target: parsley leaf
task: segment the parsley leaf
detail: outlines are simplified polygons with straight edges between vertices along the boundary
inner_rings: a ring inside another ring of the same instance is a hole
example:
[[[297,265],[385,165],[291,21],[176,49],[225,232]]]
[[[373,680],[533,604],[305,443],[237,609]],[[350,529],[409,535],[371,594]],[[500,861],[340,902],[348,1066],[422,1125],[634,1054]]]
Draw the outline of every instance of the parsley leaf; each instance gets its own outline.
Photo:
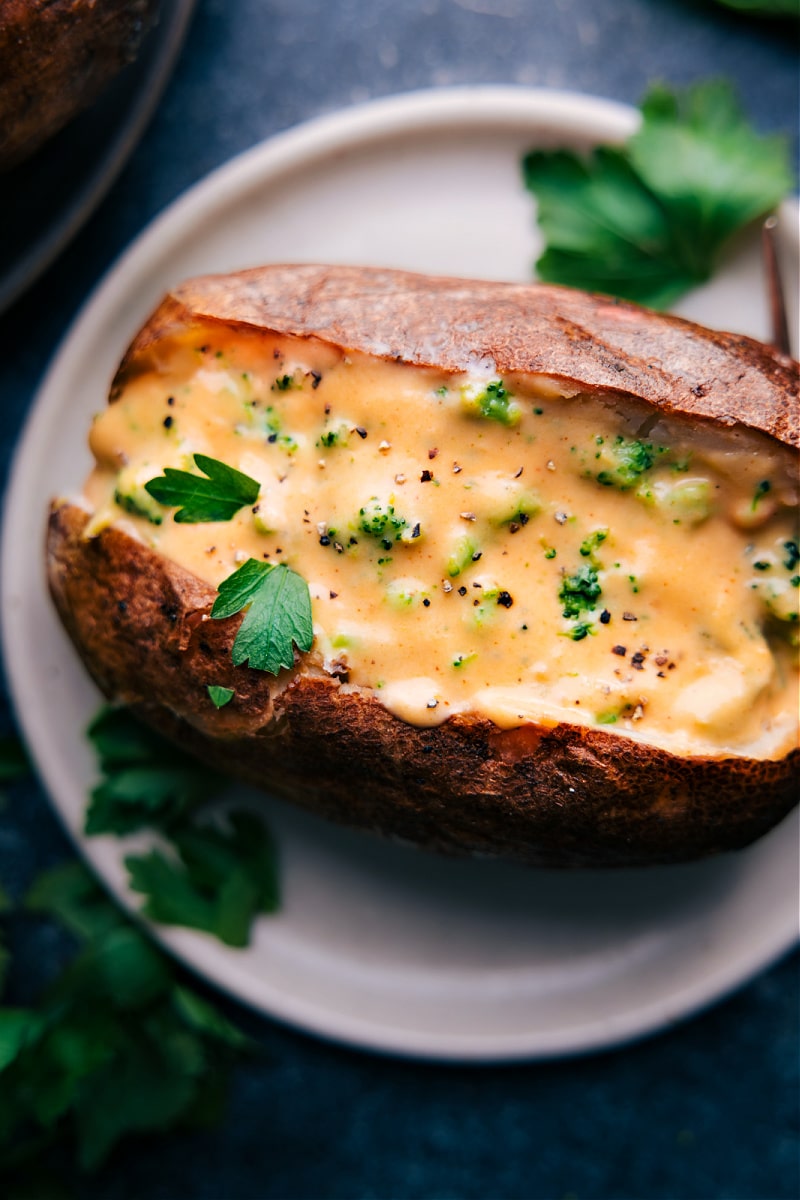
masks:
[[[76,1144],[79,1167],[90,1172],[103,1164],[118,1142],[126,1136],[190,1125],[210,1113],[209,1098],[220,1099],[233,1055],[248,1049],[251,1044],[219,1011],[177,979],[173,965],[110,903],[82,865],[73,862],[45,874],[35,882],[26,902],[28,908],[65,923],[84,942],[81,951],[31,1008],[0,1010],[0,1168],[30,1170],[52,1143],[68,1140]]]
[[[234,689],[219,685],[208,685],[207,690],[209,697],[216,708],[219,709],[228,704],[234,696]]]
[[[660,85],[653,87],[642,102],[642,125],[623,148],[599,147],[586,159],[567,151],[533,151],[523,159],[524,182],[537,198],[537,217],[547,247],[535,266],[540,279],[620,296],[662,308],[710,277],[724,248],[736,231],[773,209],[791,187],[786,141],[781,136],[760,137],[746,122],[730,84],[711,80],[675,94]]]
[[[212,796],[222,785],[221,777],[135,721],[125,709],[105,708],[95,717],[87,732],[98,756],[103,778],[92,790],[85,825],[87,835],[106,833],[124,835],[145,827],[167,827],[170,822]]]
[[[200,475],[170,467],[164,468],[164,474],[145,483],[145,490],[157,501],[166,507],[178,507],[173,519],[178,523],[198,523],[230,520],[241,508],[256,503],[261,485],[249,476],[213,458],[198,453],[193,455],[195,464],[204,474]]]
[[[3,993],[10,959],[10,955],[5,943],[1,928],[0,931],[0,999]],[[6,911],[10,908],[10,901],[4,889],[0,886],[0,914]],[[0,1047],[0,1057],[2,1057],[2,1050]]]
[[[25,898],[25,908],[30,912],[54,919],[77,938],[88,941],[99,937],[123,923],[124,918],[121,912],[107,900],[88,871],[72,861],[40,874],[30,888]]]
[[[278,906],[273,845],[262,823],[252,814],[237,812],[227,816],[227,828],[200,826],[171,833],[171,841],[179,857],[168,857],[159,850],[152,850],[146,855],[128,856],[125,861],[129,871],[131,888],[147,896],[141,912],[149,918],[167,924],[176,924],[209,932],[231,947],[248,944],[251,922],[256,913],[274,911]]]
[[[800,17],[800,0],[717,0],[717,2],[729,8],[752,15],[761,15],[773,17]]]
[[[276,674],[283,668],[291,667],[294,661],[293,644],[301,651],[310,650],[313,640],[313,625],[309,589],[304,579],[284,564],[274,565],[251,558],[220,584],[211,615],[213,619],[224,619],[245,609],[246,613],[233,645],[232,654],[234,666],[247,662],[253,668]]]
[[[20,739],[14,733],[0,737],[0,785],[14,782],[30,773],[31,768],[25,747]],[[0,789],[0,808],[4,807],[7,797],[4,791]],[[3,905],[0,901],[0,912]]]
[[[243,811],[227,811],[216,824],[211,819],[207,803],[222,786],[223,779],[137,723],[125,709],[103,709],[87,731],[98,754],[103,778],[93,790],[85,827],[87,834],[110,833],[121,835],[146,827],[157,829],[169,847],[126,857],[131,887],[146,896],[142,912],[152,920],[204,930],[229,945],[246,946],[255,915],[276,910],[279,900],[275,851],[269,833],[258,818]],[[82,895],[72,896],[56,876],[64,920],[78,933],[85,932],[75,925],[75,910],[83,920],[87,909]],[[40,888],[33,896],[40,907],[50,902]]]
[[[6,735],[0,738],[0,783],[7,783],[23,777],[31,772],[30,764],[24,747],[20,739],[13,735]]]

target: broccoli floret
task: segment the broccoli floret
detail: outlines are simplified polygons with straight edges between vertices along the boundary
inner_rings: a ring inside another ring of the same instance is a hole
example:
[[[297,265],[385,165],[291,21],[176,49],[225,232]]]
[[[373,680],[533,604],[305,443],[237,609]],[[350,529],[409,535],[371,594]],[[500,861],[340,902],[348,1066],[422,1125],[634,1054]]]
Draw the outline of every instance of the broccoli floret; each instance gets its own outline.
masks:
[[[155,526],[163,524],[164,512],[162,507],[145,489],[144,485],[152,474],[151,469],[147,466],[136,470],[131,468],[124,469],[119,473],[114,494],[114,502],[129,515],[143,518]]]
[[[469,535],[462,535],[453,545],[450,557],[447,561],[445,568],[446,573],[449,577],[454,578],[461,574],[475,559],[476,554],[480,557],[476,542]]]
[[[510,496],[507,505],[493,514],[490,518],[491,523],[496,526],[519,525],[524,525],[541,511],[542,505],[539,497],[534,491],[521,489],[517,493]]]
[[[519,407],[502,381],[498,379],[489,383],[483,391],[475,392],[469,385],[462,390],[462,403],[467,410],[486,419],[496,421],[509,427],[518,423],[521,415]]]
[[[652,444],[635,440],[629,441],[618,435],[612,444],[607,443],[596,456],[604,466],[595,476],[598,482],[605,486],[613,486],[623,490],[628,490],[636,486],[641,476],[653,466],[657,452]]]
[[[361,532],[379,541],[384,549],[390,549],[393,543],[401,540],[402,532],[408,525],[407,520],[396,512],[393,503],[385,503],[377,497],[372,497],[365,506],[359,509],[358,528]]]
[[[597,570],[588,564],[582,566],[572,575],[564,575],[559,591],[559,599],[563,606],[562,614],[567,619],[577,618],[585,611],[594,609],[602,590],[598,578]]]
[[[590,534],[582,543],[579,551],[581,556],[590,560],[590,564],[596,568],[600,565],[597,560],[595,552],[608,536],[608,529],[597,529]]]

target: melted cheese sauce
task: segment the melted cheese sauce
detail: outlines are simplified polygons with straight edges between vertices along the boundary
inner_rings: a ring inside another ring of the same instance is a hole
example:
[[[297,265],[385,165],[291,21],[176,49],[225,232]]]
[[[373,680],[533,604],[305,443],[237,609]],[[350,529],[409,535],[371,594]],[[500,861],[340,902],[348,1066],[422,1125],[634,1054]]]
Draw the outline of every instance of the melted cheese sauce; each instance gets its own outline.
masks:
[[[606,728],[681,753],[783,755],[797,741],[797,492],[792,459],[780,447],[756,434],[696,432],[618,398],[575,395],[547,378],[498,380],[491,363],[459,376],[351,355],[309,340],[220,333],[212,343],[189,337],[160,349],[159,367],[130,381],[119,399],[96,419],[90,441],[98,463],[84,490],[94,513],[90,533],[114,521],[215,587],[249,557],[290,565],[308,581],[312,599],[316,659],[350,686],[373,689],[388,709],[410,723],[429,726],[461,711],[485,715],[502,727],[565,721]],[[193,471],[197,451],[220,460],[259,481],[259,500],[225,523],[181,525],[142,488],[167,466]]]

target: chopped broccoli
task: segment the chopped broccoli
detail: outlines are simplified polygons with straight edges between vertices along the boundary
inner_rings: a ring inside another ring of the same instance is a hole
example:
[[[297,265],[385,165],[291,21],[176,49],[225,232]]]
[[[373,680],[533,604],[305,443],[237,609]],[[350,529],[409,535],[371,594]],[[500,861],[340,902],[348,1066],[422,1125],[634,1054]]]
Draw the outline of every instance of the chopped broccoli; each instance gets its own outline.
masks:
[[[468,535],[462,535],[453,545],[451,554],[446,564],[445,569],[448,576],[452,578],[456,577],[464,571],[475,559],[475,555],[479,553],[476,542]]]
[[[469,386],[462,389],[462,403],[467,410],[486,419],[496,421],[508,427],[519,423],[521,411],[502,381],[498,379],[490,382],[483,391],[477,392]]]
[[[526,525],[532,516],[536,516],[541,510],[542,506],[540,498],[535,492],[525,489],[521,489],[509,498],[507,505],[497,511],[490,519],[491,523],[496,526],[519,525]]]
[[[563,606],[563,616],[570,619],[578,617],[585,611],[594,609],[602,590],[598,578],[597,570],[593,567],[588,565],[581,565],[573,575],[564,575],[559,591],[559,599]]]
[[[341,422],[336,425],[326,427],[321,434],[316,443],[317,448],[330,449],[337,446],[342,447],[347,447],[349,430],[346,423]]]
[[[751,511],[755,511],[759,503],[771,490],[771,482],[768,480],[762,480],[756,485],[751,506]]]
[[[164,511],[161,505],[147,493],[144,485],[151,475],[151,471],[148,465],[143,468],[125,468],[119,473],[114,494],[114,502],[129,515],[140,517],[157,526],[163,523]]]
[[[635,440],[629,441],[620,435],[611,443],[606,443],[596,456],[602,464],[602,468],[595,476],[598,482],[605,486],[613,486],[623,490],[628,490],[636,486],[641,476],[653,466],[658,451],[652,444]]]
[[[600,565],[596,558],[595,552],[608,536],[608,529],[596,529],[581,544],[579,552],[582,557],[589,558],[591,565],[596,568]]]
[[[692,477],[673,483],[658,481],[652,485],[638,490],[637,495],[647,503],[652,503],[676,522],[685,522],[690,525],[699,525],[711,516],[713,509],[712,485],[708,479]]]
[[[359,509],[358,522],[358,529],[363,533],[379,541],[383,548],[387,550],[391,549],[393,543],[401,540],[403,530],[407,527],[408,523],[405,518],[395,512],[394,505],[389,502],[385,503],[377,497],[372,497],[364,506]]]

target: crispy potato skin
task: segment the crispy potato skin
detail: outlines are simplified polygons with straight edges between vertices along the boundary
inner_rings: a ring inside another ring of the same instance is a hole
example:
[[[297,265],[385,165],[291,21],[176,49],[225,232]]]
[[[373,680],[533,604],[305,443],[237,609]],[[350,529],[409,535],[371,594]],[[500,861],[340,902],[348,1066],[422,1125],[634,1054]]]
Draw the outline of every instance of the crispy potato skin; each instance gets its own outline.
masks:
[[[485,719],[455,717],[434,728],[416,728],[389,713],[371,693],[344,686],[308,660],[298,662],[288,682],[231,663],[230,649],[241,619],[209,621],[214,589],[112,526],[90,540],[82,536],[88,513],[76,505],[58,502],[51,511],[48,539],[48,574],[56,609],[90,672],[107,697],[127,703],[146,721],[209,763],[339,822],[376,830],[447,852],[497,854],[549,866],[623,866],[683,861],[745,846],[779,822],[796,802],[800,750],[779,761],[676,755],[600,729],[569,725],[501,730]],[[635,396],[665,410],[728,425],[736,421],[797,445],[797,366],[750,339],[718,333],[631,306],[558,288],[473,283],[357,268],[277,267],[190,282],[166,298],[127,353],[113,388],[151,364],[158,341],[191,325],[248,326],[322,338],[344,347],[462,371],[479,354],[491,354],[498,371],[544,371],[592,390]],[[207,701],[207,684],[235,687],[235,700],[217,712]]]
[[[119,369],[111,397],[130,376],[154,366],[152,352],[161,338],[195,323],[280,331],[301,337],[316,338],[352,350],[460,373],[489,359],[498,373],[542,373],[590,392],[610,393],[643,401],[668,414],[758,430],[789,445],[799,447],[798,364],[752,338],[709,329],[620,300],[550,285],[520,285],[429,276],[386,269],[307,265],[276,265],[232,274],[191,279],[169,294],[134,340]]]
[[[73,117],[89,106],[113,77],[137,55],[142,39],[156,21],[160,0],[4,0],[0,8],[0,170],[10,168],[31,155]]]

